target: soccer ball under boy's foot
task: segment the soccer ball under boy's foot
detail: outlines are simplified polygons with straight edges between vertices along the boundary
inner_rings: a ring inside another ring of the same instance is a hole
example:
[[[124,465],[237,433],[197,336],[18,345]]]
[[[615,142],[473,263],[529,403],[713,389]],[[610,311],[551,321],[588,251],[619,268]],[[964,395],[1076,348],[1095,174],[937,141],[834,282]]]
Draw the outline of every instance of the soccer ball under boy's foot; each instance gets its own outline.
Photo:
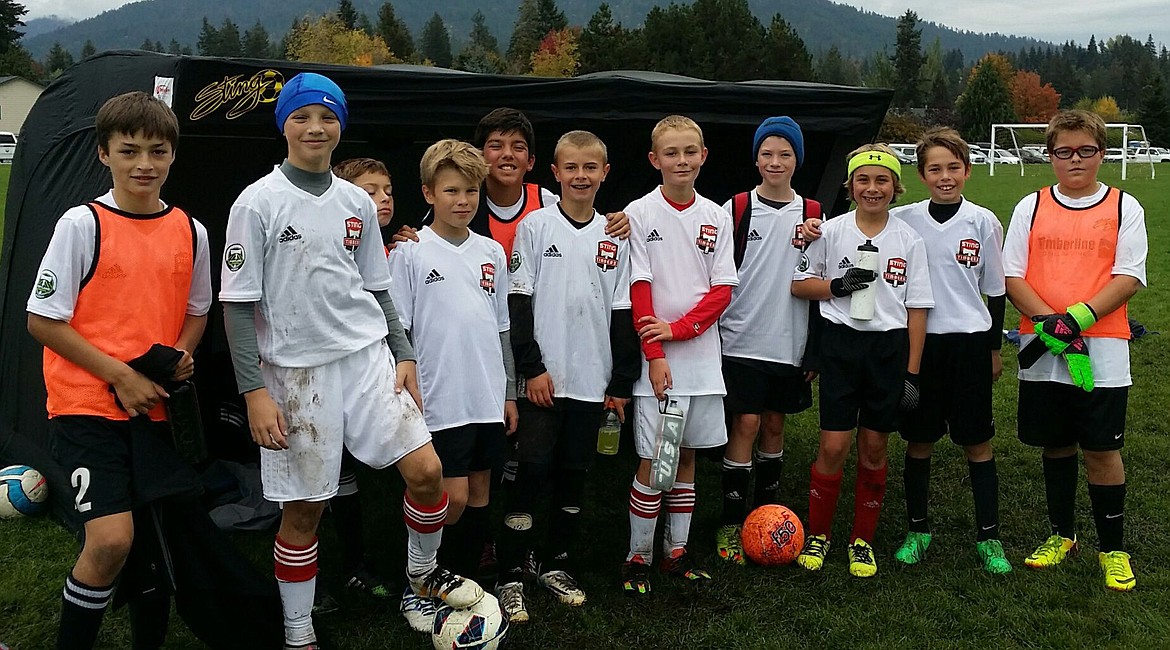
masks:
[[[439,608],[435,615],[432,631],[432,645],[437,650],[495,650],[505,639],[509,625],[496,598],[489,594],[484,594],[480,600],[468,608],[456,609],[446,605]]]

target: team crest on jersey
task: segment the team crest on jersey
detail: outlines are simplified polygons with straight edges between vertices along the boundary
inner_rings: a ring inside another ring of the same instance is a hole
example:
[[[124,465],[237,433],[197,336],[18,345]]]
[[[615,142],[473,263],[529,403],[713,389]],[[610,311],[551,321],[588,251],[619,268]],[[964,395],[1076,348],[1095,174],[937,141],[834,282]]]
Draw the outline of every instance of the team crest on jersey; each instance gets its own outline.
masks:
[[[907,279],[906,271],[907,269],[907,263],[905,258],[889,258],[887,262],[887,268],[883,275],[883,279],[893,287],[898,287],[904,285]]]
[[[797,270],[800,272],[807,272],[811,265],[810,260],[807,254],[802,253],[798,265]]]
[[[229,271],[236,272],[240,270],[244,264],[246,259],[245,249],[241,244],[235,243],[228,246],[225,252],[225,264]]]
[[[480,285],[483,290],[490,295],[495,295],[495,276],[496,270],[494,264],[490,263],[481,264],[481,276]]]
[[[795,228],[793,236],[791,240],[791,245],[796,249],[802,251],[806,249],[807,243],[804,237],[801,225],[797,224]]]
[[[363,227],[363,222],[359,217],[350,217],[345,220],[346,235],[344,239],[344,246],[348,251],[353,252],[357,249],[361,242]]]
[[[617,264],[617,259],[618,245],[612,241],[604,240],[598,241],[597,253],[595,257],[595,264],[604,272],[616,268]]]
[[[520,252],[515,249],[510,257],[508,269],[510,273],[514,273],[522,266],[522,258]]]
[[[51,270],[43,269],[35,282],[35,295],[37,299],[45,299],[51,296],[55,293],[57,282],[57,276]]]
[[[714,252],[718,230],[717,226],[709,224],[704,224],[700,226],[698,238],[696,240],[696,244],[699,250],[704,254],[708,254]]]
[[[968,238],[960,241],[956,255],[956,259],[959,264],[967,268],[971,268],[978,265],[980,261],[980,255],[981,245],[977,240]]]

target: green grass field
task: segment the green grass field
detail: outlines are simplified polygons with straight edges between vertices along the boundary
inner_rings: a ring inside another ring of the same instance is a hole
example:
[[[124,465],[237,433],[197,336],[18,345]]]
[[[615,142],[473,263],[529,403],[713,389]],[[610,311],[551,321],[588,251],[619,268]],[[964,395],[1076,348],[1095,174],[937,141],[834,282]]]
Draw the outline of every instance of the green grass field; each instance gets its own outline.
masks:
[[[905,570],[891,558],[903,535],[905,514],[900,477],[904,445],[896,436],[891,443],[889,489],[876,547],[881,572],[872,580],[850,578],[842,547],[833,549],[824,571],[812,575],[794,566],[771,570],[719,566],[712,556],[719,500],[717,462],[701,461],[698,505],[691,537],[693,550],[706,558],[716,582],[698,589],[657,578],[652,596],[636,603],[621,595],[615,577],[627,543],[627,494],[634,463],[629,439],[618,457],[600,457],[590,482],[585,525],[585,559],[592,570],[579,575],[590,602],[572,611],[529,589],[533,622],[509,635],[511,648],[1154,648],[1170,646],[1170,477],[1165,469],[1170,450],[1164,415],[1170,411],[1170,384],[1158,374],[1170,357],[1169,233],[1160,224],[1170,210],[1170,165],[1162,165],[1163,178],[1118,182],[1119,168],[1106,166],[1101,179],[1132,192],[1145,205],[1151,252],[1148,261],[1149,288],[1132,300],[1130,314],[1152,330],[1167,330],[1134,343],[1126,458],[1129,490],[1126,538],[1140,586],[1131,594],[1106,592],[1096,564],[1095,537],[1083,480],[1077,500],[1084,555],[1046,573],[1027,571],[1021,560],[1048,534],[1038,451],[1024,447],[1015,439],[1015,352],[1005,344],[1005,375],[995,388],[1003,541],[1016,570],[1008,576],[989,577],[976,565],[971,498],[962,452],[944,441],[934,459],[931,510],[935,539],[925,564]],[[0,522],[0,641],[20,650],[51,647],[62,585],[78,550],[72,537],[54,522],[40,519]],[[383,604],[343,598],[346,609],[317,621],[339,648],[429,648],[429,639],[410,632],[397,612],[397,601]],[[362,474],[368,547],[383,552],[385,574],[396,576],[402,555],[401,482],[394,472]],[[995,211],[1005,222],[1019,197],[1053,181],[1048,166],[1030,166],[1024,178],[1003,167],[990,179],[985,168],[975,169],[966,197]],[[810,411],[791,418],[788,428],[784,490],[788,502],[802,517],[807,509],[808,469],[817,444],[817,413]],[[322,531],[323,580],[339,595],[338,548],[330,523]],[[233,540],[264,570],[271,566],[271,534],[234,535]],[[108,613],[99,643],[102,648],[130,647],[126,613]],[[837,540],[845,536],[852,509],[852,470],[848,471],[838,514]],[[174,618],[169,648],[200,647]],[[926,196],[923,186],[912,178],[903,204]],[[1131,170],[1133,176],[1148,176],[1148,168]]]

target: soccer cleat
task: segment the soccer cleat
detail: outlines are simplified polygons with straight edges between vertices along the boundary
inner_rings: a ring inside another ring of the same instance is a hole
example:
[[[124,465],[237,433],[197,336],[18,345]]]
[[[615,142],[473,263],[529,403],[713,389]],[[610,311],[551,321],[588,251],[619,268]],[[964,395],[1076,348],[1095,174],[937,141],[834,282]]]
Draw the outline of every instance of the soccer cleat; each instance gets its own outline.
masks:
[[[724,560],[739,565],[746,565],[740,532],[742,527],[734,525],[724,525],[717,530],[716,537],[716,546],[719,557]]]
[[[806,538],[804,546],[800,554],[797,559],[797,563],[802,567],[811,571],[816,571],[821,569],[830,547],[830,542],[827,535],[811,535]]]
[[[393,594],[393,586],[383,578],[363,567],[359,567],[344,584],[347,589],[378,598],[390,598]]]
[[[1006,574],[1012,572],[1012,567],[1005,555],[1001,542],[995,539],[980,541],[976,545],[984,570],[993,574]]]
[[[860,538],[856,538],[849,547],[848,552],[850,560],[849,573],[856,577],[867,578],[876,575],[877,571],[877,566],[872,547],[869,543]]]
[[[311,613],[315,616],[330,614],[341,609],[339,602],[327,591],[323,584],[319,582],[314,596],[314,601]]]
[[[694,565],[693,559],[685,547],[672,550],[661,562],[661,570],[669,575],[695,582],[711,580],[711,575],[706,571]]]
[[[1121,551],[1099,552],[1099,563],[1105,577],[1105,586],[1109,589],[1117,591],[1130,591],[1136,587],[1136,579],[1130,565],[1130,558],[1129,554]]]
[[[628,595],[639,596],[648,594],[651,590],[649,575],[649,566],[641,555],[634,555],[631,559],[622,564],[621,573],[623,591]]]
[[[404,590],[400,606],[400,611],[413,631],[426,633],[431,632],[436,611],[435,599],[417,595],[409,585]]]
[[[547,589],[563,604],[574,607],[583,605],[586,601],[586,595],[577,582],[570,574],[562,570],[556,570],[543,573],[539,577],[539,582]]]
[[[904,541],[895,554],[895,559],[900,562],[907,565],[913,565],[917,564],[925,559],[927,550],[931,541],[932,537],[930,533],[923,533],[911,531],[907,533]]]
[[[1053,534],[1031,554],[1025,558],[1025,565],[1032,568],[1048,568],[1058,565],[1068,556],[1076,556],[1079,552],[1079,546],[1075,537],[1071,539],[1063,537],[1058,534]]]
[[[475,582],[457,575],[442,566],[437,566],[424,576],[408,576],[410,581],[410,589],[418,596],[430,598],[438,598],[454,609],[467,609],[478,603],[484,594],[482,588]]]
[[[525,605],[524,592],[524,586],[522,582],[511,582],[497,587],[496,594],[501,608],[509,624],[521,624],[529,621],[529,615]]]

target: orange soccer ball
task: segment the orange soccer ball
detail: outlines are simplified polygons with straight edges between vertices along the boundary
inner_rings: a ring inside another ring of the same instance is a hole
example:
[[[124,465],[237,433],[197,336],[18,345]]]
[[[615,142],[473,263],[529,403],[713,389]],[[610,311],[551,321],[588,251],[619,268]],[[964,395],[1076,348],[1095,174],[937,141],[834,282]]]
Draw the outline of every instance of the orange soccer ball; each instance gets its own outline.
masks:
[[[759,507],[749,514],[744,523],[741,534],[743,547],[746,554],[756,564],[769,567],[788,564],[795,560],[803,547],[805,534],[802,523],[792,510],[784,506],[771,504]]]

